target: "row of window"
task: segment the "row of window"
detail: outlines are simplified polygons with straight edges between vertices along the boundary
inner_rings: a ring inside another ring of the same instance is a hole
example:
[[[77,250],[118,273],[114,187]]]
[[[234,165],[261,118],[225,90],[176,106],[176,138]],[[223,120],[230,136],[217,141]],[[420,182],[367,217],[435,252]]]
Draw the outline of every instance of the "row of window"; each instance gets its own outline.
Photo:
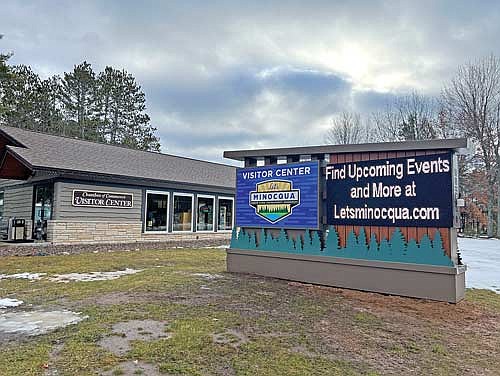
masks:
[[[233,225],[233,213],[234,199],[229,197],[217,197],[217,205],[215,205],[216,200],[215,196],[198,194],[195,207],[194,194],[180,193],[172,193],[173,199],[172,228],[174,232],[193,232],[193,211],[195,215],[196,232],[214,232],[216,227],[218,231],[228,231],[232,229]],[[167,192],[153,191],[146,191],[145,219],[145,232],[167,232],[170,206],[170,194]]]

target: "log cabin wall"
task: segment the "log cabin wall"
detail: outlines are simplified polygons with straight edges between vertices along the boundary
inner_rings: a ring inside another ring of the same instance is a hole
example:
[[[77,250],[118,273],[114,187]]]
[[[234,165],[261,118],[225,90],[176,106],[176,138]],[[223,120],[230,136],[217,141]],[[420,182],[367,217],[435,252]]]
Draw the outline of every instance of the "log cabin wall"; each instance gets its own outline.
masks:
[[[350,162],[354,162],[372,160],[377,160],[400,157],[409,157],[413,156],[438,154],[448,151],[444,150],[418,151],[402,151],[380,152],[341,153],[330,154],[330,164]],[[434,237],[436,230],[440,232],[442,238],[443,246],[448,256],[452,258],[451,228],[415,227],[399,227],[405,238],[406,242],[413,238],[419,243],[425,234],[432,240]],[[367,238],[366,241],[368,245],[371,234],[375,234],[379,245],[383,238],[389,240],[391,235],[397,227],[377,226],[364,226]],[[358,237],[362,226],[342,225],[335,226],[339,236],[340,247],[345,247],[348,234],[352,229]]]

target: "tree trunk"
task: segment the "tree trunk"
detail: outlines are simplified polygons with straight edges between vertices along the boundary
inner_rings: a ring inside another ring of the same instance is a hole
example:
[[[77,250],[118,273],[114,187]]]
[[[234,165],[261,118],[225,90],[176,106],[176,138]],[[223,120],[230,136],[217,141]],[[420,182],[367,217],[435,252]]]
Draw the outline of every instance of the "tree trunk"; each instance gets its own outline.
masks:
[[[497,227],[496,231],[497,237],[498,238],[500,239],[500,161],[498,161],[497,164],[498,167],[497,172],[497,219],[496,223]]]
[[[495,190],[495,186],[496,178],[491,178],[491,176],[488,180],[489,182],[487,210],[487,236],[489,237],[493,237],[494,235],[494,221],[493,210],[495,206],[495,197],[496,193]]]

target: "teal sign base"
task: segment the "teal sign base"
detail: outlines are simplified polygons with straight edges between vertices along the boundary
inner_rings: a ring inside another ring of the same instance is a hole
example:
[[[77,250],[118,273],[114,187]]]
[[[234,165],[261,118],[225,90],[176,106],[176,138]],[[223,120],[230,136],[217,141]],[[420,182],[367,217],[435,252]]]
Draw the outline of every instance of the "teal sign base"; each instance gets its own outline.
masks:
[[[243,228],[238,232],[234,229],[232,235],[230,247],[233,249],[269,251],[308,255],[337,257],[377,261],[421,264],[453,267],[454,263],[444,250],[440,232],[436,231],[432,240],[427,235],[423,236],[419,243],[414,239],[409,239],[407,244],[401,229],[396,228],[389,239],[382,238],[379,244],[373,233],[367,244],[366,230],[362,227],[358,236],[351,230],[348,235],[345,248],[339,247],[339,238],[335,227],[331,226],[325,235],[323,241],[319,231],[311,230],[305,230],[303,235],[299,235],[294,239],[282,228],[276,237],[272,237],[271,232],[260,229],[258,240],[254,232],[246,232]]]

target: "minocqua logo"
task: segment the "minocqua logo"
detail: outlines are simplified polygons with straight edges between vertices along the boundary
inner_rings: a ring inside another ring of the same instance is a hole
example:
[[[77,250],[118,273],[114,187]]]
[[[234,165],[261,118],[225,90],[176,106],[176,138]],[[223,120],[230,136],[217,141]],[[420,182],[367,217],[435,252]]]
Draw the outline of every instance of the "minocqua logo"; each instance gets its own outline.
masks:
[[[292,182],[283,180],[270,180],[256,184],[256,190],[249,193],[249,202],[250,206],[254,207],[256,214],[268,221],[268,222],[275,223],[283,219],[291,214],[294,207],[300,204],[300,189],[293,189]]]

